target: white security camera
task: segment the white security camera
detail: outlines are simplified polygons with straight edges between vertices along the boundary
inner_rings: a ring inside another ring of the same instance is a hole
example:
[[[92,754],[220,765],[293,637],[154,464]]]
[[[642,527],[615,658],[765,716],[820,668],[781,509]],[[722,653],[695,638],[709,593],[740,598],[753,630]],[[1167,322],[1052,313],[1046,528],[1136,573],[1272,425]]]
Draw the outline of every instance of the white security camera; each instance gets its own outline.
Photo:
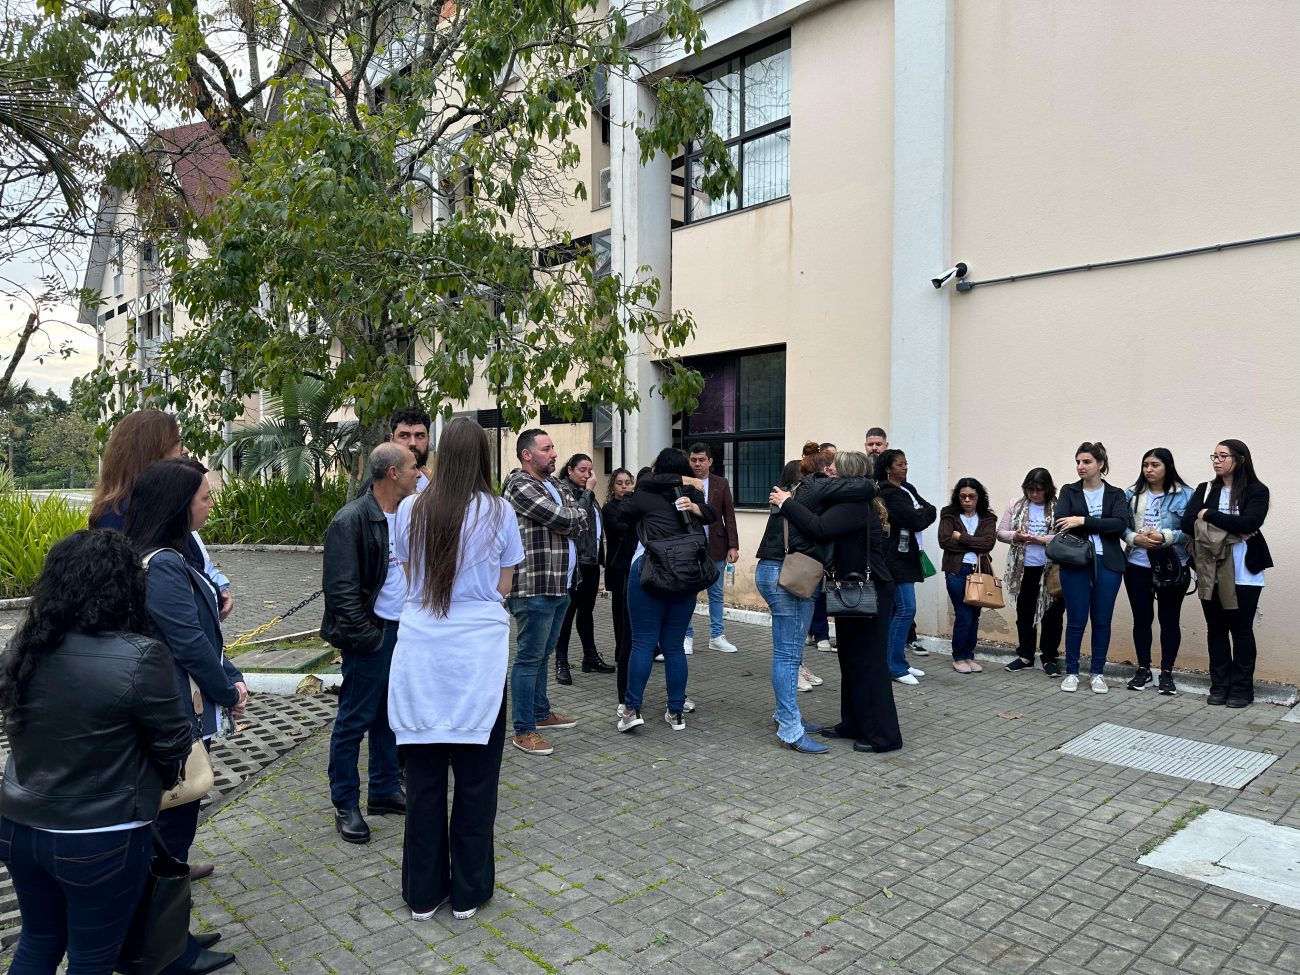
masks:
[[[962,262],[958,262],[955,266],[951,267],[945,271],[938,277],[932,278],[931,282],[936,290],[940,289],[947,283],[954,278],[960,279],[966,276],[968,269],[966,264]]]

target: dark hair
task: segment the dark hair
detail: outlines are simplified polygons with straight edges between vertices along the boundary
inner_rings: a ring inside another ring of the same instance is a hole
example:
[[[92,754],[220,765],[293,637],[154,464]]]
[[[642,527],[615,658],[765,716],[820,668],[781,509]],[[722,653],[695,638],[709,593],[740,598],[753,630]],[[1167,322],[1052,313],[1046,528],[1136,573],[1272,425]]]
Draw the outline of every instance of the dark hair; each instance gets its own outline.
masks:
[[[1108,456],[1103,444],[1099,442],[1085,442],[1079,445],[1075,453],[1076,458],[1080,453],[1087,453],[1099,462],[1100,466],[1100,475],[1105,476],[1109,471],[1109,467]]]
[[[106,530],[79,530],[57,542],[50,549],[32,591],[27,613],[11,642],[0,673],[0,709],[4,714],[4,730],[11,735],[21,729],[26,702],[23,696],[41,658],[55,652],[71,630],[92,634],[117,630],[145,631],[145,578],[139,559],[122,533]]]
[[[1143,463],[1152,456],[1161,461],[1165,467],[1165,476],[1162,488],[1165,494],[1171,493],[1183,482],[1177,471],[1171,451],[1163,447],[1156,447],[1144,452],[1142,459]],[[1132,489],[1135,496],[1148,490],[1148,485],[1141,469]]]
[[[991,514],[990,502],[987,491],[980,481],[971,477],[962,477],[956,483],[952,491],[950,502],[951,507],[954,513],[959,513],[962,509],[959,495],[963,489],[972,488],[977,492],[977,501],[976,510],[979,515]]]
[[[887,441],[888,437],[886,432],[882,427],[874,426],[867,430],[864,439],[869,439],[874,436],[879,437]]]
[[[389,419],[389,429],[390,435],[396,432],[398,424],[417,425],[423,425],[428,432],[432,426],[431,415],[420,406],[412,406],[398,409],[392,413]]]
[[[484,429],[468,417],[456,417],[446,425],[440,437],[438,459],[427,487],[413,503],[410,522],[410,565],[413,588],[418,587],[422,606],[437,616],[445,617],[450,610],[452,592],[458,572],[462,569],[461,551],[462,531],[471,507],[481,494],[487,502],[493,498],[490,443]],[[487,514],[492,520],[488,533],[498,531],[502,508],[497,504],[489,504],[477,514]]]
[[[616,496],[615,491],[615,482],[620,474],[626,474],[633,482],[634,487],[636,478],[628,468],[619,467],[610,472],[609,476],[605,501],[607,504],[615,500]]]
[[[837,450],[836,445],[831,442],[824,442],[819,445],[822,451],[831,450]]]
[[[703,453],[708,454],[712,457],[712,452],[709,444],[702,442],[691,443],[689,447],[688,453],[691,454]]]
[[[120,513],[138,477],[150,464],[163,459],[181,442],[178,423],[171,415],[157,410],[140,410],[127,415],[115,426],[104,452],[100,471],[89,515],[89,524],[93,526],[111,511]]]
[[[1056,489],[1050,473],[1046,468],[1037,467],[1032,469],[1026,474],[1021,486],[1026,496],[1029,490],[1040,487],[1044,492],[1044,504],[1053,504],[1056,498]]]
[[[162,547],[173,548],[183,553],[188,546],[187,540],[191,530],[191,503],[202,486],[206,470],[203,465],[191,460],[171,459],[154,463],[142,473],[131,493],[124,525],[124,533],[138,552],[142,554]]]
[[[658,454],[653,465],[653,472],[657,474],[675,474],[689,477],[693,475],[686,456],[683,452],[676,448],[666,447]]]
[[[589,455],[582,453],[575,453],[566,462],[561,471],[561,477],[567,477],[571,470],[577,466],[580,462],[585,461],[594,463]]]
[[[801,467],[801,461],[797,459],[786,462],[779,477],[778,486],[784,490],[789,490],[797,484],[798,484],[802,476]]]
[[[522,461],[522,455],[525,450],[532,450],[538,438],[547,435],[545,430],[538,428],[529,428],[520,433],[517,439],[516,446],[516,457]]]
[[[1242,492],[1252,484],[1258,482],[1249,448],[1244,442],[1236,439],[1224,439],[1217,444],[1227,448],[1234,458],[1234,468],[1229,503],[1235,505]],[[1212,483],[1222,488],[1222,477],[1216,475]]]
[[[873,474],[876,481],[883,482],[887,480],[889,470],[900,456],[905,457],[905,451],[895,448],[889,448],[879,454],[876,458]]]
[[[647,465],[640,468],[637,473],[637,479],[649,473],[652,473],[652,467]]]

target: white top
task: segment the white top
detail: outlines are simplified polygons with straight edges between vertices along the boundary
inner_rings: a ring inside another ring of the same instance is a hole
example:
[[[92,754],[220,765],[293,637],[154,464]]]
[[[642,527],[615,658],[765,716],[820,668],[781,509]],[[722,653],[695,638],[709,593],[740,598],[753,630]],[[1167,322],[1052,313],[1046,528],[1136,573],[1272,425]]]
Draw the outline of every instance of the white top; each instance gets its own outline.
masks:
[[[901,487],[912,500],[914,510],[919,510],[922,506],[920,499],[913,491],[905,486]],[[923,535],[918,532],[912,534],[917,546],[918,550],[923,548]]]
[[[1029,534],[1040,537],[1046,535],[1048,530],[1045,505],[1030,502],[1028,505],[1026,530]],[[1046,565],[1045,545],[1037,543],[1026,543],[1024,555],[1024,565],[1029,567],[1042,566]]]
[[[67,830],[31,827],[42,832],[72,835],[77,834],[105,833],[110,832],[124,831],[152,825],[152,821],[133,821],[130,822],[95,828],[71,830]]]
[[[418,475],[415,489],[415,493],[420,493],[424,491],[430,482],[430,480],[428,476],[421,471]]]
[[[374,603],[374,614],[381,619],[388,621],[396,621],[400,619],[406,595],[406,579],[396,555],[397,513],[384,512],[388,525],[388,539],[389,545],[388,568],[384,584]]]
[[[1148,492],[1147,496],[1142,529],[1160,528],[1160,512],[1165,496],[1163,492],[1159,494]],[[1150,560],[1148,550],[1135,545],[1128,551],[1128,563],[1149,568]]]
[[[1247,544],[1243,539],[1233,542],[1232,548],[1235,570],[1235,584],[1262,587],[1265,583],[1265,576],[1263,572],[1253,573],[1247,569],[1245,563]],[[1230,490],[1225,488],[1220,491],[1218,510],[1222,513],[1237,514],[1236,507],[1230,504]]]
[[[410,552],[410,519],[416,496],[405,499],[399,507],[396,554],[411,579],[390,671],[387,715],[399,745],[442,743],[485,745],[501,711],[509,652],[510,619],[497,588],[502,568],[518,566],[525,558],[517,516],[506,500],[480,493],[469,508],[462,528],[459,558],[448,615],[441,618],[421,605],[422,577],[419,554]]]
[[[974,535],[979,527],[979,514],[968,515],[963,513],[959,516],[968,534]],[[978,555],[974,552],[966,552],[963,557],[963,564],[978,565]]]
[[[1101,517],[1105,486],[1104,484],[1094,491],[1083,490],[1084,495],[1089,515],[1093,517]],[[1100,534],[1090,534],[1089,537],[1093,543],[1097,555],[1103,554],[1103,544]]]
[[[572,589],[574,582],[574,576],[577,564],[576,545],[570,537],[567,541],[568,548],[567,559],[567,587]],[[563,500],[557,487],[549,478],[541,482],[557,505],[563,506]]]

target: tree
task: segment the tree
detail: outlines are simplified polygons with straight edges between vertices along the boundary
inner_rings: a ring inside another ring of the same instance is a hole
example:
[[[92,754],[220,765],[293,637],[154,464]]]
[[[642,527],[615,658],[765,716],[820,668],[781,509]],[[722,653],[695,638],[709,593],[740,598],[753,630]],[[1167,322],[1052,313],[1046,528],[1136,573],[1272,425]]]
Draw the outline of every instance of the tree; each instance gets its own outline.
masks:
[[[76,487],[79,479],[84,487],[94,478],[97,468],[97,455],[93,449],[95,425],[79,413],[69,411],[61,414],[53,413],[45,414],[38,419],[32,437],[34,454],[47,468],[68,471],[68,488]]]
[[[131,59],[134,96],[198,112],[236,162],[236,183],[208,216],[187,222],[164,254],[174,274],[172,292],[199,324],[164,348],[161,373],[183,381],[146,386],[140,395],[178,410],[188,428],[212,428],[239,415],[244,398],[258,389],[283,389],[307,376],[321,381],[332,405],[356,410],[363,448],[382,440],[384,416],[416,400],[443,411],[466,398],[476,378],[500,390],[499,406],[508,424],[522,424],[538,402],[575,418],[584,403],[600,400],[635,409],[638,394],[624,372],[630,339],[645,341],[666,364],[660,389],[679,407],[691,402],[702,381],[671,358],[695,327],[688,314],[659,315],[653,309],[661,284],[642,269],[630,280],[597,274],[591,250],[576,246],[564,227],[564,208],[586,194],[578,136],[590,122],[604,78],[641,72],[628,40],[628,15],[654,14],[663,41],[699,51],[703,32],[689,0],[656,0],[603,13],[579,0],[471,0],[423,5],[399,0],[257,0],[253,19],[245,5],[209,17],[184,0],[153,9],[74,2],[82,21],[115,41],[112,50]],[[723,191],[735,176],[697,82],[670,78],[659,85],[659,112],[636,130],[646,157],[696,140],[704,147],[709,189]],[[252,19],[269,69],[251,81],[244,44],[223,51],[210,41],[218,22],[237,30]],[[127,370],[102,369],[86,387],[88,402],[97,406],[120,381],[136,378]],[[153,173],[138,161],[117,165],[115,179],[151,194]]]

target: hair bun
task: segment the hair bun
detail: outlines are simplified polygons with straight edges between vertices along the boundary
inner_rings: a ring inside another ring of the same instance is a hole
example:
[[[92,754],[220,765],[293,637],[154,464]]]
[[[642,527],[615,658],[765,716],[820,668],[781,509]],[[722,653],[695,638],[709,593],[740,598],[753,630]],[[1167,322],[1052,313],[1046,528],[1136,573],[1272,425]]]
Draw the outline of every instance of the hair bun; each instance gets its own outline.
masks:
[[[817,455],[821,452],[821,447],[819,442],[807,441],[802,448],[802,456],[809,457]]]

